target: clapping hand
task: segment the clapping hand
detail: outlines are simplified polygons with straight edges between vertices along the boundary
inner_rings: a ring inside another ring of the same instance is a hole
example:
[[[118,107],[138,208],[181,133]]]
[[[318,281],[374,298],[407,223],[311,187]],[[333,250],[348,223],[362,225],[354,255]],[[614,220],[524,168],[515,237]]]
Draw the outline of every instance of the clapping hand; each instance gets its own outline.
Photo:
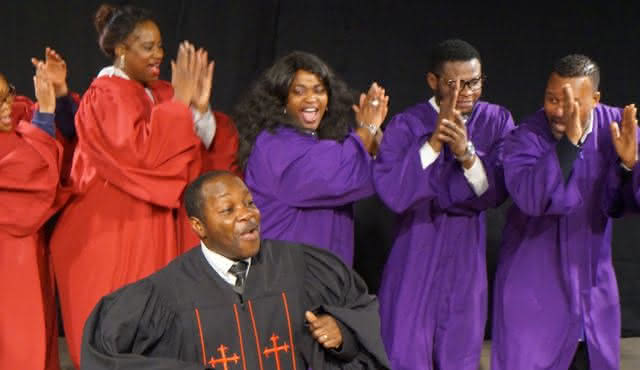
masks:
[[[54,50],[49,47],[45,48],[45,60],[43,61],[36,58],[31,58],[32,63],[37,69],[41,64],[43,67],[42,78],[47,79],[53,86],[56,97],[66,96],[68,94],[67,75],[67,68],[66,63],[62,57]]]
[[[52,82],[48,78],[48,74],[44,64],[39,64],[36,68],[36,73],[33,79],[36,98],[38,102],[40,112],[47,113],[52,113],[55,111],[56,101],[55,89]]]
[[[192,104],[196,109],[202,113],[206,112],[209,107],[211,90],[215,64],[215,61],[208,62],[208,55],[207,51],[201,48],[196,53],[197,64],[199,69],[198,72],[198,78],[195,92],[192,99]]]
[[[443,128],[447,125],[444,121],[446,120],[450,123],[455,122],[459,113],[455,108],[460,90],[460,81],[459,78],[456,82],[455,88],[447,98],[440,101],[440,111],[436,123],[436,127],[429,140],[429,144],[436,153],[441,152],[444,141],[441,139],[447,135],[443,136]],[[465,148],[466,146],[466,127],[465,130]],[[452,125],[452,129],[454,129]]]
[[[355,113],[357,122],[362,125],[373,125],[377,132],[384,121],[388,112],[389,97],[385,94],[385,89],[380,86],[374,81],[366,94],[361,92],[358,105],[353,105],[352,107]]]
[[[638,149],[637,134],[638,122],[636,117],[637,109],[634,104],[625,106],[623,113],[621,128],[616,121],[610,124],[612,139],[615,149],[622,162],[627,168],[632,169],[638,161]]]

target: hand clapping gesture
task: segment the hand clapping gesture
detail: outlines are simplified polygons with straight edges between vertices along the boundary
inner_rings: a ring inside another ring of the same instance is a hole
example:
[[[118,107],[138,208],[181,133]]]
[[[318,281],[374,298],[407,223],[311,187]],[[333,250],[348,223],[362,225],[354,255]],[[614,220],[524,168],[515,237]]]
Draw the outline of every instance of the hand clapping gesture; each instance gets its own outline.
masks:
[[[370,153],[374,154],[377,150],[382,139],[382,134],[380,127],[384,121],[388,112],[389,97],[385,94],[385,90],[375,82],[370,87],[367,94],[361,93],[358,105],[353,105],[352,107],[355,113],[356,119],[360,127],[356,131],[363,141],[363,142]]]
[[[197,65],[199,66],[198,77],[199,75],[194,95],[192,99],[192,104],[196,109],[202,113],[206,112],[209,107],[210,97],[215,63],[214,61],[208,62],[208,55],[207,51],[201,48],[196,53],[196,57],[198,61]]]
[[[203,113],[208,109],[212,83],[214,63],[208,61],[208,53],[203,49],[196,50],[194,46],[186,41],[180,44],[176,61],[171,61],[172,77],[172,83],[174,90],[174,98],[189,106],[193,106]]]
[[[583,134],[584,129],[580,120],[580,106],[579,102],[575,100],[573,90],[569,84],[565,84],[563,87],[564,102],[563,100],[563,113],[562,122],[565,127],[565,133],[570,142],[577,146]]]
[[[54,50],[49,47],[45,48],[45,60],[43,61],[34,57],[30,59],[32,63],[37,69],[41,64],[43,67],[43,78],[46,78],[52,85],[54,89],[56,98],[68,95],[67,74],[67,68],[66,63],[62,57]]]
[[[36,73],[33,79],[36,98],[38,102],[40,112],[47,113],[52,113],[55,111],[56,99],[55,89],[52,81],[48,79],[48,75],[46,67],[43,63],[38,63],[36,69]]]
[[[638,122],[636,117],[637,109],[634,104],[624,106],[621,128],[616,121],[610,124],[612,139],[615,149],[622,162],[627,168],[632,169],[638,161],[638,151],[637,132]]]
[[[476,156],[466,157],[468,146],[467,127],[464,119],[460,113],[455,107],[460,89],[460,80],[458,79],[454,90],[448,98],[440,102],[440,112],[437,119],[436,128],[429,140],[429,142],[435,152],[441,152],[443,144],[447,144],[456,158],[462,163],[465,168],[470,168]]]

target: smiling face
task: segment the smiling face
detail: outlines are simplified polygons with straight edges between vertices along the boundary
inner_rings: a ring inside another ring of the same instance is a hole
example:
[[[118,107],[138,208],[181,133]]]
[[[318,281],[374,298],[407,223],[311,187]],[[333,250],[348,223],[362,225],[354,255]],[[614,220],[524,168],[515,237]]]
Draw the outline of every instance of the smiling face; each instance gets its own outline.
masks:
[[[478,101],[482,93],[482,75],[481,64],[479,60],[475,58],[467,61],[447,61],[442,64],[441,72],[437,74],[430,72],[427,75],[427,81],[430,87],[433,91],[437,102],[447,99],[455,92],[455,82],[458,78],[461,82],[460,89],[456,103],[456,109],[463,114],[467,114],[471,112],[475,103]]]
[[[164,56],[164,51],[160,32],[156,24],[152,21],[148,20],[138,24],[128,37],[121,43],[116,46],[116,59],[114,65],[122,67],[119,65],[121,56],[124,55],[124,72],[132,79],[140,82],[146,84],[158,79],[160,72],[160,65]]]
[[[293,118],[296,123],[300,128],[310,130],[316,130],[319,126],[322,119],[326,111],[328,100],[328,94],[324,83],[315,74],[302,70],[298,70],[295,75],[289,89],[286,108],[289,116]]]
[[[200,195],[204,200],[202,212],[202,220],[195,217],[190,217],[191,226],[206,246],[211,250],[232,260],[242,260],[256,255],[260,247],[260,213],[253,201],[251,194],[241,179],[231,174],[226,174],[214,178],[203,184]]]

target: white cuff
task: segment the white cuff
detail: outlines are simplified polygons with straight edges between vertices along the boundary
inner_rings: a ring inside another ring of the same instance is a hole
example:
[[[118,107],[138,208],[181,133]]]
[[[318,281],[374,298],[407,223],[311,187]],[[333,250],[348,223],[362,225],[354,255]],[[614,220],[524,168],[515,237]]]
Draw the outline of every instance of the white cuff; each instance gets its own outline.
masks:
[[[201,140],[208,150],[215,136],[216,130],[216,124],[215,117],[209,108],[204,114],[200,112],[193,107],[191,107],[193,117],[194,125],[194,130],[196,134]]]
[[[485,193],[488,189],[489,185],[487,176],[482,162],[478,156],[476,156],[473,165],[469,169],[463,168],[464,175],[474,192],[478,197]]]
[[[435,151],[427,140],[424,145],[419,149],[419,153],[422,166],[423,170],[430,166],[438,157],[440,153]]]

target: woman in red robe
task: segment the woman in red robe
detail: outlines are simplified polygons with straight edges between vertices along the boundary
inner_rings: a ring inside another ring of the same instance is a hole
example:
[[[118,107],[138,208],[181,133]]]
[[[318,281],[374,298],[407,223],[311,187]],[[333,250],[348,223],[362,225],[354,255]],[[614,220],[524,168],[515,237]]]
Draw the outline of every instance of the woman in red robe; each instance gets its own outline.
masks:
[[[42,66],[34,80],[38,107],[31,123],[33,104],[27,97],[17,96],[4,76],[0,74],[0,279],[6,283],[0,293],[0,367],[8,369],[59,369],[53,275],[49,267],[48,252],[45,245],[42,226],[54,211],[62,156],[62,147],[55,139],[54,111],[56,107],[56,99],[52,83],[44,77]]]
[[[208,62],[207,53],[201,49],[197,51],[188,43],[181,43],[176,61],[172,63],[172,83],[159,81],[160,64],[164,55],[161,36],[156,24],[146,10],[130,6],[118,7],[102,4],[95,17],[101,49],[114,63],[103,69],[84,95],[77,112],[75,125],[78,141],[71,171],[72,199],[60,216],[52,237],[51,246],[66,336],[72,361],[78,367],[82,332],[85,321],[100,297],[120,287],[150,274],[164,266],[181,252],[181,221],[178,217],[181,197],[186,184],[200,173],[217,134],[214,116],[208,108],[214,64]]]

